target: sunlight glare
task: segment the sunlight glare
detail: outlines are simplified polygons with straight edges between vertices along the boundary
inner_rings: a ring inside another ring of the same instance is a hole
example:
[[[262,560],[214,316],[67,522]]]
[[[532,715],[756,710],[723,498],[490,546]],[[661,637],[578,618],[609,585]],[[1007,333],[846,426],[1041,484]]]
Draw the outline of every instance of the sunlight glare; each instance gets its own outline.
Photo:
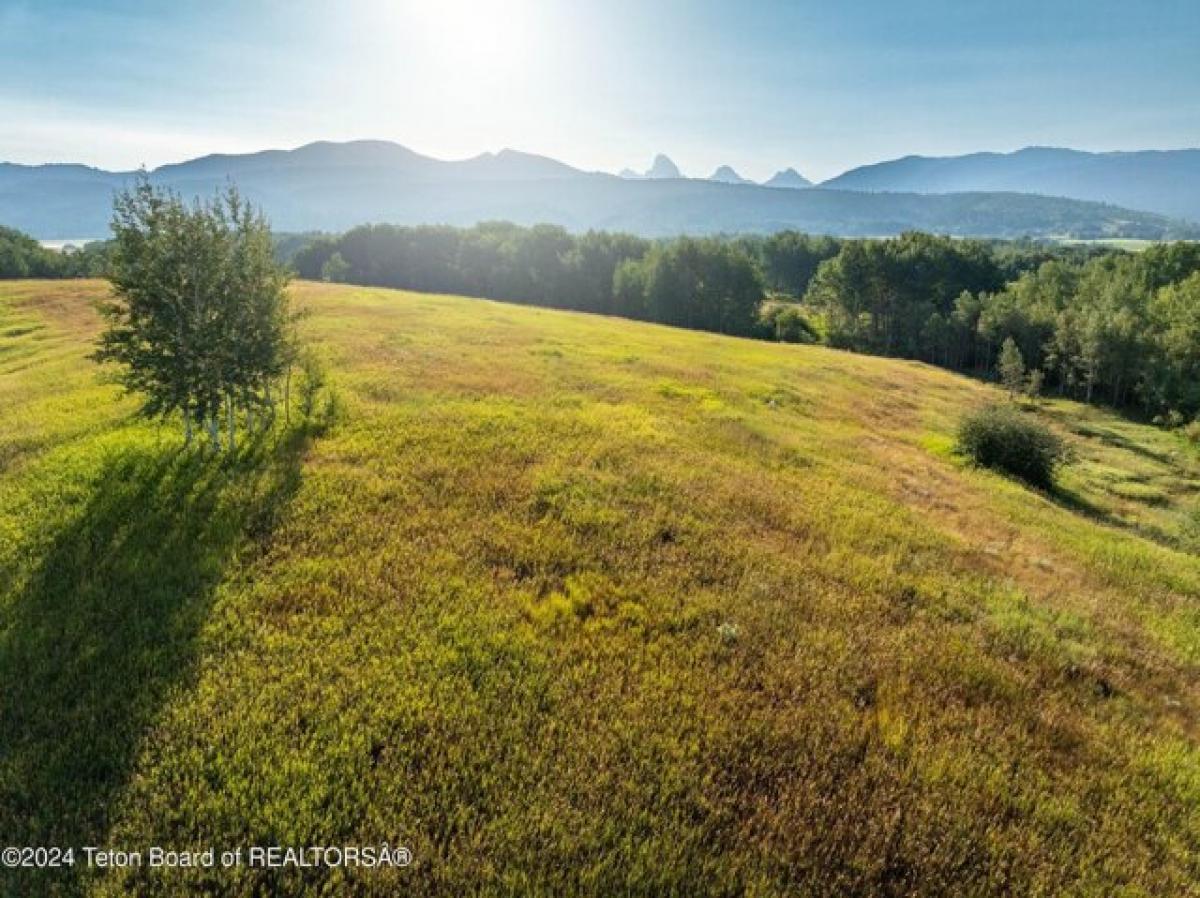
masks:
[[[458,81],[518,77],[526,70],[533,50],[533,18],[525,4],[495,0],[411,0],[398,5],[397,10],[410,34],[434,68]]]

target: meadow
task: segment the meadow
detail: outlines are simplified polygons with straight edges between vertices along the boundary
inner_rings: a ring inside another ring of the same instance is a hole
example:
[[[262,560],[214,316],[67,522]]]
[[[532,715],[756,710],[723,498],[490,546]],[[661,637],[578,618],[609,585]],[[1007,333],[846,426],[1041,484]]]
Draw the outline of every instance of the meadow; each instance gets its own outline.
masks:
[[[1200,453],[1182,436],[1061,399],[1030,409],[1067,438],[1075,456],[1052,494],[965,465],[952,453],[954,427],[965,410],[1002,397],[997,388],[926,365],[472,299],[300,282],[292,288],[339,398],[333,416],[252,439],[231,459],[183,449],[178,426],[147,424],[87,358],[100,325],[91,303],[107,289],[101,281],[0,282],[0,833],[7,844],[193,849],[265,845],[406,845],[415,859],[407,869],[0,870],[0,893],[18,895],[1034,895],[1200,896]]]

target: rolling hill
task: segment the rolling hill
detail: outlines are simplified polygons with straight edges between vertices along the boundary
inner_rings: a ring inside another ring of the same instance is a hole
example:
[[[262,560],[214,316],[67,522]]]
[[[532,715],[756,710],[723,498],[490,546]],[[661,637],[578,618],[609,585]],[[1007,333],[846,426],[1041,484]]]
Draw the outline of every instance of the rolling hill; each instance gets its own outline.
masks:
[[[343,230],[365,222],[471,224],[497,218],[523,224],[554,222],[576,231],[591,229],[622,230],[649,236],[774,231],[787,228],[850,236],[891,235],[910,228],[966,236],[1056,236],[1161,239],[1200,232],[1157,215],[1093,203],[1012,193],[888,194],[829,189],[798,190],[680,178],[670,161],[660,156],[648,177],[635,179],[581,171],[549,158],[508,150],[460,161],[440,161],[388,142],[361,141],[346,144],[316,143],[293,150],[230,156],[209,156],[153,170],[151,179],[188,195],[209,194],[233,180],[284,231]],[[23,166],[0,163],[0,223],[43,238],[76,238],[106,234],[113,192],[132,181],[133,173],[109,172],[77,165]]]
[[[978,153],[948,158],[912,156],[853,169],[824,183],[823,187],[851,190],[931,193],[990,191],[1010,191],[1074,198],[1151,211],[1174,218],[1200,222],[1200,149],[1157,151],[1092,153],[1060,148],[1030,147],[1011,153]]]
[[[339,397],[326,418],[244,445],[237,460],[183,452],[176,428],[145,424],[88,360],[102,282],[0,283],[0,829],[12,843],[197,849],[261,845],[405,845],[414,863],[404,869],[253,868],[0,870],[0,893],[51,895],[804,895],[1189,895],[1200,878],[1200,540],[1195,523],[1200,459],[1182,437],[1062,400],[1032,411],[1072,442],[1076,457],[1053,495],[965,466],[948,450],[958,417],[1000,391],[929,366],[453,297],[302,283],[293,288]]]

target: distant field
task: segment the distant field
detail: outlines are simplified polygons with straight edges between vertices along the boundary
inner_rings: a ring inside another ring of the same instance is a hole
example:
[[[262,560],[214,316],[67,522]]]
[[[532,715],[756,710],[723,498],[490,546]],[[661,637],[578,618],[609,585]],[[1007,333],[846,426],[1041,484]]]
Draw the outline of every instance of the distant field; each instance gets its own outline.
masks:
[[[1127,238],[1113,238],[1081,239],[1064,237],[1062,238],[1055,238],[1055,242],[1066,245],[1089,246],[1098,246],[1125,250],[1131,252],[1139,252],[1164,241]],[[1173,242],[1192,242],[1190,241],[1169,241]]]
[[[1130,251],[1140,251],[1161,241],[1126,238],[1105,238],[1089,239],[1061,238],[1056,241],[1066,245],[1091,246],[1099,246]]]
[[[0,831],[10,844],[177,848],[388,843],[410,847],[415,864],[404,870],[128,870],[0,873],[0,894],[185,895],[1199,895],[1200,872],[1200,460],[1183,438],[1074,403],[1051,401],[1039,413],[1069,438],[1077,457],[1054,498],[961,464],[950,451],[957,417],[998,390],[924,365],[453,297],[298,283],[309,335],[325,352],[344,410],[328,432],[253,445],[235,463],[182,453],[178,428],[145,425],[87,360],[100,282],[0,282]]]

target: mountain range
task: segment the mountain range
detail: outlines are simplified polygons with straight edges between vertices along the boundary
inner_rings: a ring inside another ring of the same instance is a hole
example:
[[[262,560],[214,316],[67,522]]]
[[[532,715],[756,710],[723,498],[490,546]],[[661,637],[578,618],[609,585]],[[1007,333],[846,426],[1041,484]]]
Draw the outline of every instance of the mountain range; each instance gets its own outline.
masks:
[[[822,187],[863,191],[915,192],[928,194],[973,191],[1013,191],[1104,202],[1200,223],[1200,149],[1094,153],[1058,148],[1032,147],[1009,153],[979,153],[948,157],[912,156],[853,169],[823,183]]]
[[[848,236],[890,235],[910,228],[965,236],[1200,237],[1200,229],[1154,211],[1135,211],[1081,197],[1036,196],[1014,176],[1002,186],[958,191],[943,178],[909,176],[912,186],[897,187],[898,174],[910,169],[905,160],[855,170],[817,187],[805,189],[808,182],[791,168],[779,173],[765,185],[749,184],[726,165],[713,174],[715,179],[686,179],[670,159],[660,154],[647,172],[633,178],[581,170],[544,156],[510,150],[454,161],[437,160],[389,141],[355,141],[347,143],[316,142],[293,150],[273,150],[241,155],[210,155],[152,170],[149,179],[189,197],[210,194],[231,181],[265,211],[278,231],[341,230],[366,222],[471,224],[482,220],[503,219],[525,224],[550,221],[576,231],[592,228],[629,231],[649,236],[773,231],[786,228]],[[45,239],[106,234],[113,193],[132,182],[135,172],[112,172],[77,164],[21,165],[0,162],[0,222]],[[1085,192],[1083,178],[1076,178],[1076,194]]]
[[[622,169],[619,173],[619,177],[630,180],[663,179],[679,179],[685,177],[677,165],[669,157],[658,153],[649,169],[644,172],[638,172],[629,168]],[[773,177],[762,183],[762,186],[801,189],[813,186],[812,182],[802,176],[793,168],[789,167],[776,173]],[[731,165],[720,165],[706,180],[721,183],[750,185],[757,183],[750,179],[744,178]]]

